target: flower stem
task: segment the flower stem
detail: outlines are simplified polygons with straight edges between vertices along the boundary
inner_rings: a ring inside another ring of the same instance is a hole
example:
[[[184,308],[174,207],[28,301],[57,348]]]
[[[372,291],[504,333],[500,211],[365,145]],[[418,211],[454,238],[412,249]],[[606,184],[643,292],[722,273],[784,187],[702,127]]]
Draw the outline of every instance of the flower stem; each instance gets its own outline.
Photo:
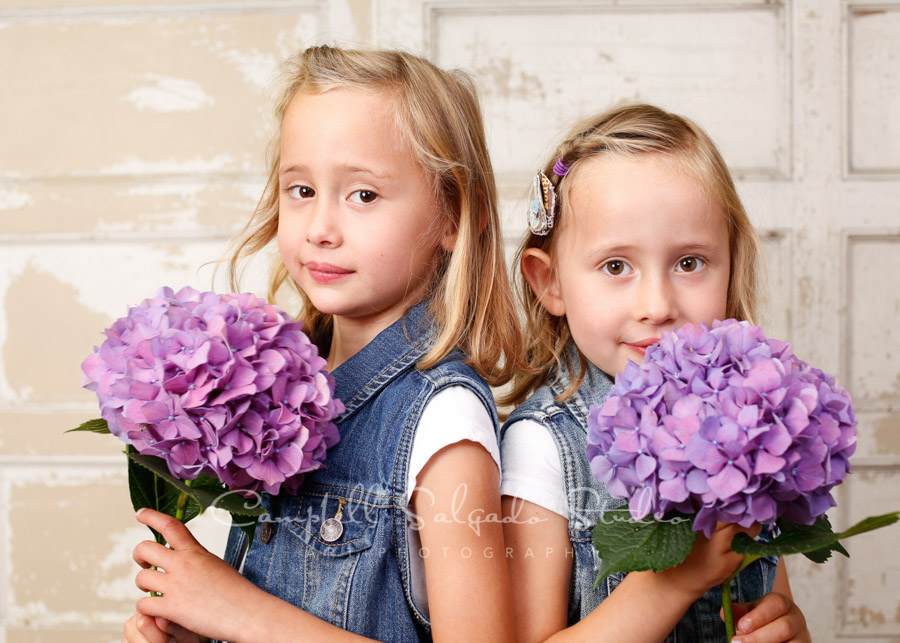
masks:
[[[735,628],[732,605],[731,592],[731,578],[728,578],[721,586],[723,613],[726,631],[726,641],[730,642],[735,635]]]
[[[184,523],[184,517],[187,504],[188,496],[187,492],[180,492],[176,502],[176,512],[174,517],[180,522]],[[162,596],[159,593],[151,591],[149,595],[156,597]],[[190,480],[184,480],[185,485],[191,487],[192,481]],[[159,540],[162,540],[161,544],[168,546],[168,545],[160,536]],[[151,566],[151,569],[156,569],[156,566]]]
[[[185,492],[180,492],[177,500],[175,518],[180,522],[184,523],[184,516],[188,498],[188,494]],[[183,480],[186,486],[190,487],[192,482],[191,480]]]
[[[726,639],[729,643],[736,634],[733,612],[731,592],[731,584],[733,580],[742,571],[761,556],[746,556],[736,570],[721,585],[723,616],[725,624],[727,638]]]

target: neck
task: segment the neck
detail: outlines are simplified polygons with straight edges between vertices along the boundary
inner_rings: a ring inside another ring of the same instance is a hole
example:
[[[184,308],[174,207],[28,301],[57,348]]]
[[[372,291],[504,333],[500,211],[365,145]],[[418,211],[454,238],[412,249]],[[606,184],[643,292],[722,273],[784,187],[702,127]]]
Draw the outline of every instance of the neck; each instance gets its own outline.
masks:
[[[327,361],[327,370],[332,371],[351,358],[368,344],[382,331],[399,319],[402,315],[394,312],[368,317],[364,320],[337,316],[333,316],[333,331]]]

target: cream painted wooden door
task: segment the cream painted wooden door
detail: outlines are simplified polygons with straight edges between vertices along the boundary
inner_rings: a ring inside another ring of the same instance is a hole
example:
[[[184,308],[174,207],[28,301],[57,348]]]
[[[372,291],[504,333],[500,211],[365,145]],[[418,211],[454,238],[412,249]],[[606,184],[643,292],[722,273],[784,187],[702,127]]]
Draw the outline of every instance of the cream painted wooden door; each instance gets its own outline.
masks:
[[[326,42],[399,46],[472,72],[480,88],[500,189],[509,251],[524,230],[526,185],[549,146],[574,120],[625,99],[653,102],[696,119],[720,144],[767,250],[769,298],[764,322],[771,335],[791,340],[798,355],[835,374],[854,396],[861,434],[852,477],[838,492],[837,525],[900,506],[900,341],[894,330],[900,316],[900,2],[881,0],[296,0],[226,1],[0,0],[0,338],[0,641],[119,641],[117,632],[137,597],[129,551],[145,532],[130,519],[122,460],[116,445],[95,436],[61,436],[61,431],[95,414],[91,396],[78,388],[78,365],[109,322],[161,284],[210,286],[209,267],[254,204],[262,184],[272,79],[279,61],[301,46]],[[852,558],[817,567],[796,557],[787,560],[797,599],[807,616],[816,641],[900,641],[900,527],[847,542]],[[197,528],[211,548],[221,548],[224,528],[212,516]]]

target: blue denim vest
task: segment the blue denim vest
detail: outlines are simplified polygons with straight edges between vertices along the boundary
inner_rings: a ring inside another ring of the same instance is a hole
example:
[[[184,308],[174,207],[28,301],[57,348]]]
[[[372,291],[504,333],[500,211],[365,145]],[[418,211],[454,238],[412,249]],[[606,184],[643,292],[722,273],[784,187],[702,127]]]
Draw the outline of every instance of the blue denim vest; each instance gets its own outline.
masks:
[[[408,468],[413,441],[423,407],[437,391],[458,384],[474,391],[491,412],[496,430],[497,420],[492,394],[485,382],[463,362],[463,355],[456,350],[432,369],[421,371],[414,366],[431,345],[432,333],[426,303],[421,303],[371,341],[365,348],[335,370],[336,395],[347,407],[336,423],[342,440],[327,453],[325,468],[307,475],[297,495],[264,496],[264,502],[271,515],[271,533],[264,543],[259,525],[244,562],[243,574],[261,588],[338,627],[381,641],[409,641],[430,640],[430,622],[411,598],[406,499]],[[237,568],[246,548],[246,537],[237,527],[232,527],[225,559]],[[338,517],[344,531],[336,538],[323,527],[323,521]]]
[[[611,497],[603,484],[597,481],[592,474],[586,454],[589,407],[601,403],[610,391],[613,383],[606,374],[588,362],[584,380],[573,396],[558,404],[555,400],[571,383],[570,375],[563,366],[552,382],[539,388],[509,416],[502,431],[518,420],[529,419],[539,422],[549,430],[557,446],[563,472],[569,511],[568,535],[572,544],[573,568],[569,600],[568,624],[572,625],[594,610],[624,578],[624,574],[613,574],[593,589],[599,566],[599,559],[592,543],[592,530],[598,519],[608,510],[623,506],[627,501]],[[721,604],[721,590],[716,586],[695,602],[667,638],[667,642],[718,643],[726,639],[724,624],[718,615]],[[761,559],[748,566],[732,583],[732,597],[735,602],[753,601],[772,590],[778,559]],[[575,375],[580,371],[580,360],[571,346],[567,353]]]

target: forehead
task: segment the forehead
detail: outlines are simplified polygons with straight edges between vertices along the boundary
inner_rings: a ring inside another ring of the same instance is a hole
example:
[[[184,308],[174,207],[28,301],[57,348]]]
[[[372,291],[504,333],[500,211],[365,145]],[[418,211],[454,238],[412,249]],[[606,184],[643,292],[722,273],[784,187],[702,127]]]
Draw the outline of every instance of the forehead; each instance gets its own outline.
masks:
[[[606,154],[583,160],[569,176],[559,233],[567,237],[566,243],[583,243],[611,245],[642,245],[654,241],[658,242],[687,243],[706,235],[719,240],[728,235],[723,208],[680,158],[654,153],[636,155]]]
[[[564,201],[568,207],[564,215],[576,223],[587,215],[644,209],[663,208],[676,202],[686,206],[691,205],[704,211],[714,210],[721,212],[722,208],[717,197],[713,195],[695,171],[681,156],[656,153],[624,154],[620,153],[607,153],[584,159],[576,166],[563,187],[565,191]]]
[[[289,102],[282,117],[279,145],[282,165],[293,163],[297,155],[325,159],[343,157],[351,164],[356,160],[370,159],[367,164],[395,163],[419,165],[410,145],[404,128],[398,126],[397,103],[392,93],[375,89],[339,87],[316,93],[298,92]]]
[[[291,98],[286,107],[282,119],[282,129],[300,126],[308,128],[316,121],[316,128],[320,129],[330,121],[341,122],[345,128],[366,127],[374,131],[381,129],[389,129],[392,136],[396,134],[396,125],[394,117],[395,103],[391,95],[385,92],[373,89],[345,87],[336,87],[319,92],[299,91]]]

